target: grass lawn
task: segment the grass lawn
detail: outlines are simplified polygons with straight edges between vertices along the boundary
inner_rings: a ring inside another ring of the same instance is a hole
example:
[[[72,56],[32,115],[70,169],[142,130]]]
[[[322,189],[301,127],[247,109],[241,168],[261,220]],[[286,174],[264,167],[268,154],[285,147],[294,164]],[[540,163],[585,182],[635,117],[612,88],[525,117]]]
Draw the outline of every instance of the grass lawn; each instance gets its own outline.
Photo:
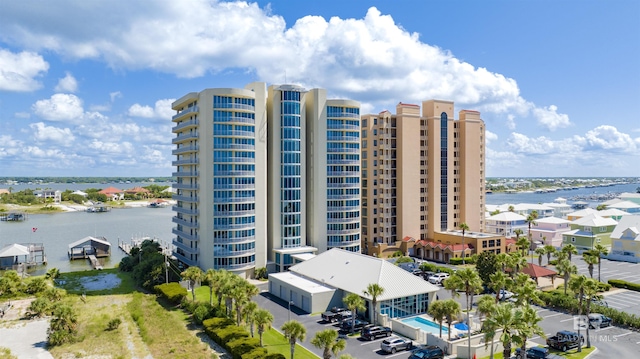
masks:
[[[270,352],[283,354],[286,358],[290,358],[290,345],[286,338],[281,333],[273,328],[263,333],[263,343],[265,348]],[[297,343],[294,354],[294,359],[316,359],[319,357]],[[307,337],[306,340],[310,340]]]
[[[582,348],[582,352],[578,353],[577,349],[569,350],[566,352],[551,350],[550,353],[569,359],[582,359],[595,350],[595,347],[592,346],[591,348]],[[494,353],[494,359],[504,359],[502,352],[501,350],[499,353]],[[488,356],[481,359],[487,359],[490,357]],[[514,351],[513,353],[515,353],[515,349]]]

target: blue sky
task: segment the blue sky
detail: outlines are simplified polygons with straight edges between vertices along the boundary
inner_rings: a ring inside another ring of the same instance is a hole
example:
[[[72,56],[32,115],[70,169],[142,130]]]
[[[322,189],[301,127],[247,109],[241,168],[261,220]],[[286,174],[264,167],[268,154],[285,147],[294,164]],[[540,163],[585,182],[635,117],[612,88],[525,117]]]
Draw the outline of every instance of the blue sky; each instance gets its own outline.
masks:
[[[2,2],[0,13],[0,176],[171,176],[171,102],[188,92],[214,87],[242,87],[250,81],[264,81],[270,84],[289,83],[326,88],[331,97],[360,100],[363,113],[377,113],[385,109],[394,110],[397,102],[416,103],[432,98],[455,101],[456,109],[479,109],[487,126],[487,177],[587,176],[640,176],[640,2],[635,0],[515,1],[291,1],[226,2],[212,1],[126,1],[16,0]]]

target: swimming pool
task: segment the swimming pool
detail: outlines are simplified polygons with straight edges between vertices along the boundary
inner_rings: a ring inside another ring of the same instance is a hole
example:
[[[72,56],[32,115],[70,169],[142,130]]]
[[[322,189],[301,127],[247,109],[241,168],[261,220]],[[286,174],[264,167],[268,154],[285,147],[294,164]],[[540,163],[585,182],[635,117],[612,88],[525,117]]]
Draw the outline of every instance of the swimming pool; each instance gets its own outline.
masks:
[[[434,322],[422,317],[412,317],[401,320],[404,324],[421,329],[421,330],[435,335],[439,335],[440,327],[438,323]],[[443,324],[442,331],[443,335],[448,333],[448,328]]]

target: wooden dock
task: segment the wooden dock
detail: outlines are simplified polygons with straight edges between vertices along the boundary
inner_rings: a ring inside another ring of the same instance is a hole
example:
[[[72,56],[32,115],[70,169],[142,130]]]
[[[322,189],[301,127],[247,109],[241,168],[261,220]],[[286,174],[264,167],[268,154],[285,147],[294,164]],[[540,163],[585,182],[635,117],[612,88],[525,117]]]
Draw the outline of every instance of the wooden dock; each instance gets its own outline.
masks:
[[[99,261],[96,257],[95,255],[90,255],[89,254],[88,259],[93,269],[100,270],[104,269],[103,268]]]

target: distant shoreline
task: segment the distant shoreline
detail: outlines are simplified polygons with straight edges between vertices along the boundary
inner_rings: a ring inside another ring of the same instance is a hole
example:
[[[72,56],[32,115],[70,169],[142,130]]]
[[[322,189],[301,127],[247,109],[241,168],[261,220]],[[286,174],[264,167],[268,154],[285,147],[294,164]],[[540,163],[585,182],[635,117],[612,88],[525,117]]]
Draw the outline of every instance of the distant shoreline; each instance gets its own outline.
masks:
[[[54,210],[45,210],[41,208],[45,207],[41,204],[28,206],[24,206],[13,204],[6,204],[0,205],[0,213],[5,212],[23,212],[29,214],[45,214],[66,213],[71,212],[86,211],[90,206],[69,202],[64,203],[55,203],[50,205],[56,209]],[[114,209],[120,209],[146,207],[153,200],[136,200],[134,201],[108,202],[106,205]],[[177,201],[169,199],[164,199],[170,205],[174,205]],[[120,204],[124,202],[124,206]],[[2,211],[3,208],[6,211]]]

